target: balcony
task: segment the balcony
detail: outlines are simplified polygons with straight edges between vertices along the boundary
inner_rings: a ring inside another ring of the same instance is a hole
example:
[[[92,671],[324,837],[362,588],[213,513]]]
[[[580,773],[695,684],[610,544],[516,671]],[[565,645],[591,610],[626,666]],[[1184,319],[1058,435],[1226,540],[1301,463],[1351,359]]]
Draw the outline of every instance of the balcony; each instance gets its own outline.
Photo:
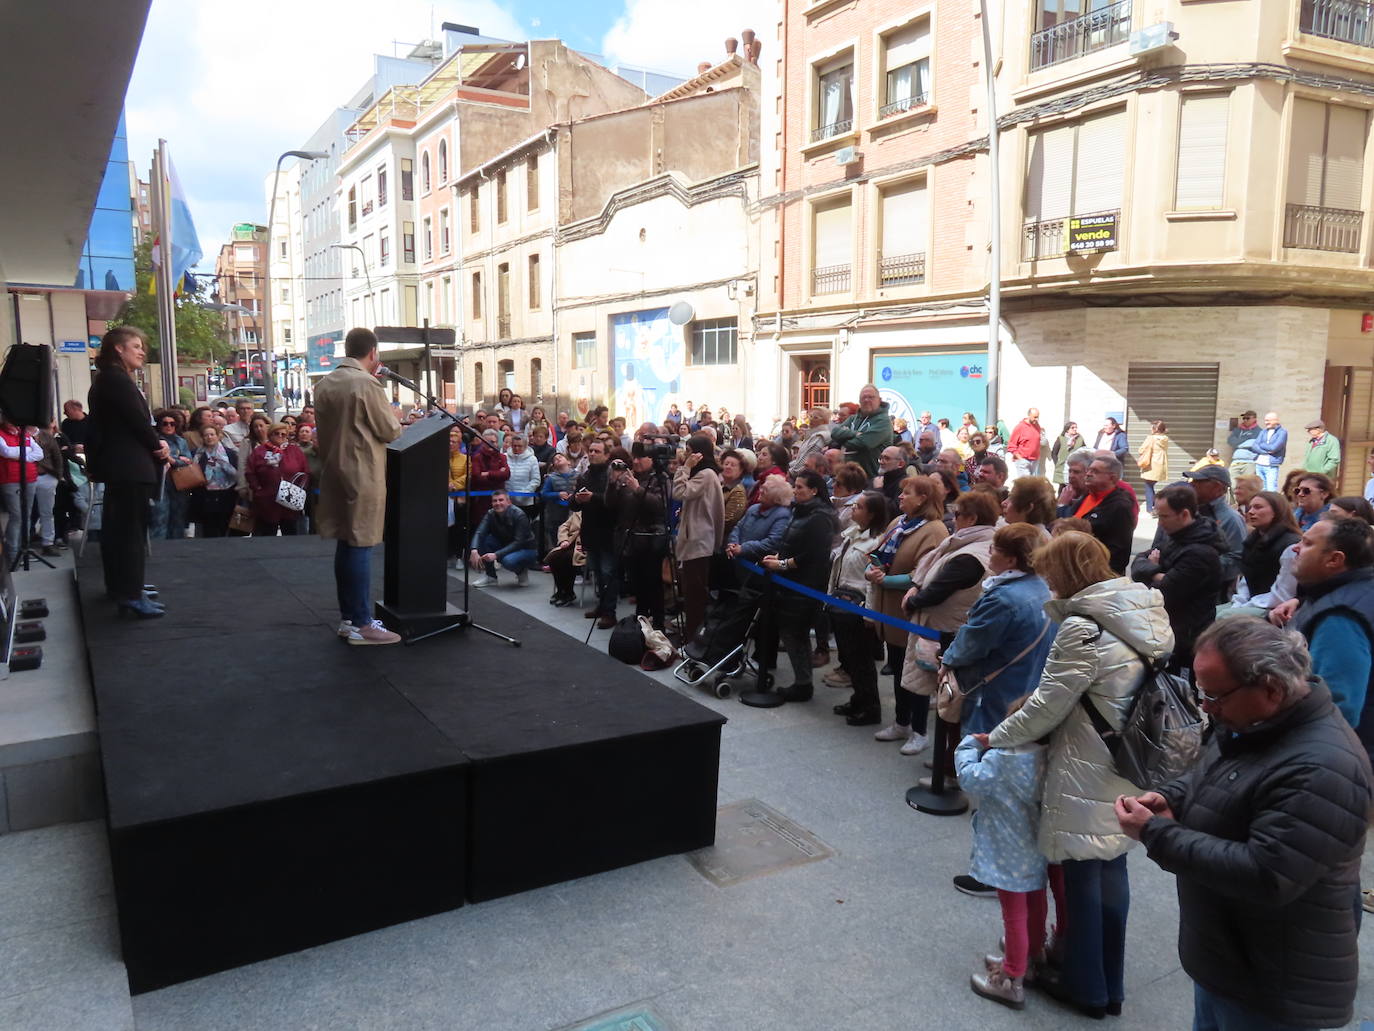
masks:
[[[850,133],[853,129],[853,119],[849,118],[813,129],[810,136],[810,142],[815,143]]]
[[[1119,210],[1076,214],[1057,219],[1027,222],[1023,227],[1021,261],[1028,262],[1061,257],[1068,253],[1090,254],[1117,249],[1115,234],[1119,232]],[[1092,240],[1085,230],[1085,241],[1082,247],[1069,248],[1069,223],[1071,217],[1075,219],[1110,219],[1112,237],[1106,241]]]
[[[1368,48],[1374,48],[1374,4],[1366,0],[1302,0],[1299,29],[1304,33]]]
[[[903,98],[884,105],[879,108],[879,118],[883,119],[893,115],[902,113],[915,108],[924,106],[930,102],[927,93],[913,96]]]
[[[881,257],[878,264],[878,283],[880,288],[887,288],[923,284],[926,277],[926,255],[922,253]]]
[[[498,339],[511,339],[511,318],[510,314],[500,314],[497,319]]]
[[[1288,204],[1286,208],[1284,247],[1343,253],[1358,253],[1362,230],[1363,212],[1359,210],[1329,208],[1310,205]]]
[[[373,201],[365,201],[362,205],[361,212],[364,217],[371,215],[374,209]]]
[[[1132,0],[1122,1],[1036,32],[1031,37],[1030,68],[1032,72],[1124,43],[1128,40],[1132,19]]]
[[[851,266],[847,264],[833,266],[819,267],[812,269],[812,287],[811,294],[816,295],[823,295],[849,292],[851,283]]]

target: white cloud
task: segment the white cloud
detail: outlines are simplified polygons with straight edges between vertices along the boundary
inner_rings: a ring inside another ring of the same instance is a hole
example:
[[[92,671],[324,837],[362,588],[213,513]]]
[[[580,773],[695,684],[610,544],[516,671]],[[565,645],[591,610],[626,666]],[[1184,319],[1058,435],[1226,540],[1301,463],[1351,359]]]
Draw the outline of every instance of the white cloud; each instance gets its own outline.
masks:
[[[626,0],[626,10],[606,34],[602,44],[603,51],[612,62],[691,76],[700,62],[717,63],[725,57],[725,40],[731,36],[739,40],[742,30],[753,28],[763,46],[762,61],[774,59],[779,55],[769,52],[774,47],[779,8],[777,0],[692,0],[690,17],[684,17],[681,0]]]
[[[282,151],[301,147],[335,107],[343,106],[371,74],[373,53],[403,56],[415,42],[437,35],[442,20],[477,26],[484,35],[515,39],[527,38],[518,21],[494,0],[449,0],[440,11],[428,0],[338,0],[328,5],[289,0],[242,0],[180,4],[170,0],[154,0],[126,101],[130,155],[144,178],[158,138],[166,139],[192,209],[208,267],[234,221],[266,221],[263,181]]]

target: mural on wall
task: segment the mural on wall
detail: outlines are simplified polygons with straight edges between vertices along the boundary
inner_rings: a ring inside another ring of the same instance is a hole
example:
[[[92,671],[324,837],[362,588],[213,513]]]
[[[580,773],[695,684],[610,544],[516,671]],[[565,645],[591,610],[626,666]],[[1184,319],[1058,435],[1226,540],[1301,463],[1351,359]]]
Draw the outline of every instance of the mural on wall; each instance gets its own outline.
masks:
[[[614,362],[613,396],[606,402],[613,413],[624,417],[632,430],[646,421],[660,421],[670,404],[678,401],[685,356],[682,328],[671,323],[667,307],[611,316],[612,351]]]
[[[986,419],[987,399],[986,350],[951,353],[876,353],[872,356],[873,378],[882,399],[888,403],[892,419],[905,419],[909,425],[916,425],[922,411],[930,411],[935,419],[947,417],[956,428],[964,411],[972,412],[982,421]]]

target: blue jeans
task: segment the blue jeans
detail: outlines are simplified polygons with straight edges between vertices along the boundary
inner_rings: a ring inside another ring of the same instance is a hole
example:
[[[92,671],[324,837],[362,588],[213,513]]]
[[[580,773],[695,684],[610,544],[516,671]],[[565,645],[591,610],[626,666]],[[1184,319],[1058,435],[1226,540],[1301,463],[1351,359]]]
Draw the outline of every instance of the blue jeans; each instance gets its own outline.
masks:
[[[1194,983],[1195,1011],[1193,1031],[1290,1031],[1294,1026],[1271,1021],[1262,1014],[1243,1008],[1229,999],[1211,992]]]
[[[4,484],[0,499],[8,519],[4,530],[4,541],[5,559],[12,564],[19,552],[22,541],[22,531],[26,519],[31,521],[37,491],[35,483],[30,482],[23,489],[26,511],[21,515],[21,485],[17,482]],[[33,470],[30,466],[29,475],[33,476]]]
[[[336,546],[334,568],[339,606],[342,619],[347,620],[357,627],[369,626],[373,618],[369,596],[371,583],[370,567],[371,547],[350,546],[345,540],[338,540]]]
[[[609,547],[603,550],[586,548],[587,561],[586,568],[595,578],[598,602],[596,612],[603,615],[614,615],[617,607],[619,590],[619,567],[618,556],[613,547]]]
[[[1110,860],[1068,860],[1063,862],[1067,916],[1067,929],[1063,978],[1069,994],[1080,1004],[1099,1006],[1124,1000],[1124,950],[1129,898],[1126,855]]]
[[[538,552],[532,549],[512,551],[498,560],[503,568],[518,574],[534,566],[538,559]],[[495,579],[496,573],[495,564],[489,563],[484,566],[487,575]]]
[[[1280,467],[1276,465],[1257,465],[1257,471],[1263,481],[1264,489],[1268,491],[1277,491],[1279,488],[1279,475]]]

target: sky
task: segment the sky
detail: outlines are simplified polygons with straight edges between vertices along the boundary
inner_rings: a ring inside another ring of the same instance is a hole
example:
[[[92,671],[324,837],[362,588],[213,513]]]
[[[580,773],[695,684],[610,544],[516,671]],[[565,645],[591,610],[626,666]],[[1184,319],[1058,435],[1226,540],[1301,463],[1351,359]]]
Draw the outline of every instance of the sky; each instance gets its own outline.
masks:
[[[724,40],[752,27],[766,41],[775,0],[691,0],[691,18],[683,18],[681,0],[458,0],[438,4],[415,0],[335,0],[327,5],[311,0],[212,0],[190,3],[154,0],[126,99],[130,157],[145,180],[158,139],[164,139],[188,200],[204,254],[200,268],[213,268],[215,255],[235,222],[267,222],[264,180],[283,151],[300,148],[333,109],[343,105],[368,78],[373,53],[404,55],[415,42],[436,36],[443,21],[475,26],[483,35],[505,39],[560,38],[577,50],[603,54],[606,60],[689,77],[699,62],[724,59]]]

